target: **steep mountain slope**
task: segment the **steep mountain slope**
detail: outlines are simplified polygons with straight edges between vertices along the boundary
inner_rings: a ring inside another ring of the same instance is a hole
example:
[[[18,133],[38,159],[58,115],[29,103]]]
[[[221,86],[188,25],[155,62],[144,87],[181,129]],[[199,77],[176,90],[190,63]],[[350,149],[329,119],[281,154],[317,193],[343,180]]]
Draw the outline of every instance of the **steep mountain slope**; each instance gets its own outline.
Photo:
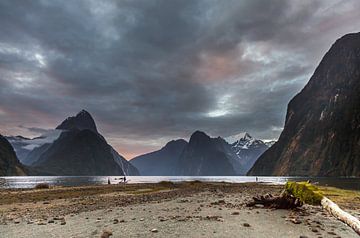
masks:
[[[326,54],[303,90],[289,102],[284,129],[278,141],[260,157],[248,174],[253,175],[299,175],[322,176],[360,176],[360,33],[346,35],[339,39]]]
[[[39,147],[41,147],[45,144],[49,144],[59,137],[61,130],[57,130],[55,129],[53,130],[48,130],[40,136],[38,137],[32,138],[28,138],[21,136],[7,136],[6,139],[10,142],[13,147],[20,162],[25,165],[30,165],[34,162],[32,160],[33,156],[29,156],[29,154],[33,152],[35,150],[37,151]]]
[[[260,156],[262,154],[270,147],[271,143],[266,143],[261,140],[256,139],[251,136],[250,134],[246,133],[244,133],[243,137],[242,137],[238,140],[236,142],[232,143],[232,148],[235,152],[238,157],[239,157],[239,161],[242,168],[247,172],[253,166],[256,161]]]
[[[31,150],[31,149],[26,147],[29,145],[29,141],[32,139],[21,136],[5,136],[5,137],[12,146],[13,147],[18,159],[23,163],[22,159],[26,157],[29,153]]]
[[[25,165],[32,166],[40,157],[52,144],[53,143],[46,143],[42,145],[33,149],[33,150],[28,153],[25,159],[23,159]]]
[[[19,161],[16,156],[15,152],[13,148],[6,138],[1,135],[0,136],[0,176],[22,176],[26,175],[27,171]]]
[[[125,175],[136,176],[140,175],[139,170],[129,162],[114,149],[110,146],[111,150],[111,154],[112,154],[115,161],[120,167],[124,173]]]
[[[111,148],[104,140],[91,130],[83,129],[85,130],[78,130],[75,129],[63,132],[59,138],[44,152],[34,164],[34,166],[40,169],[54,174],[69,175],[123,175],[123,172],[121,168],[115,161],[111,152]]]
[[[176,175],[176,167],[178,163],[179,158],[184,149],[187,144],[186,140],[180,139],[178,140],[173,140],[167,143],[164,147],[159,150],[133,158],[130,162],[132,164],[140,171],[140,175],[149,176],[167,176]]]
[[[216,176],[227,175],[229,176],[237,174],[231,162],[235,155],[231,149],[227,150],[227,148],[223,146],[227,144],[222,138],[211,138],[203,132],[197,131],[192,134],[192,135],[187,146],[186,146],[179,159],[177,174],[185,176]]]
[[[95,123],[93,119],[89,113],[83,110],[74,117],[67,118],[57,129],[65,130],[61,134],[59,138],[49,145],[46,144],[38,148],[28,155],[31,156],[32,165],[35,169],[56,175],[124,175],[124,170],[126,175],[138,175],[138,170],[116,152],[97,131]]]

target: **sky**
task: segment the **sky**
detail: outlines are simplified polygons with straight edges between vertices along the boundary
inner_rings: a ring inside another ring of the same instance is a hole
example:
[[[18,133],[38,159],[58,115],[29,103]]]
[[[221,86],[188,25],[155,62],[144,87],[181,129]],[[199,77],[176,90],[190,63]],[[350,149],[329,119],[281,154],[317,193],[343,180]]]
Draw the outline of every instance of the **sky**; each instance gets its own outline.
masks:
[[[212,136],[230,137],[245,131],[259,139],[277,139],[282,130],[288,101],[305,86],[323,56],[337,39],[347,33],[360,31],[360,0],[340,0],[307,1],[287,0],[225,0],[123,0],[119,1],[81,0],[76,1],[44,0],[23,1],[19,0],[1,0],[0,8],[0,133],[7,135],[37,136],[48,129],[54,128],[66,118],[84,109],[90,112],[96,121],[98,129],[117,150],[128,159],[140,154],[160,148],[169,140],[180,138],[188,139],[195,130],[202,130]]]

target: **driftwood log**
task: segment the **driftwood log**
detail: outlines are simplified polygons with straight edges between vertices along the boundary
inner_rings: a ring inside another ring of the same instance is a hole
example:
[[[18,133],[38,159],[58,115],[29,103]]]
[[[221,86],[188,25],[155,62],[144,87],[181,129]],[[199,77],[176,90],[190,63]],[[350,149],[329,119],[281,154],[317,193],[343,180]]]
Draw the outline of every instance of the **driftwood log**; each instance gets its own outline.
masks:
[[[308,204],[315,205],[320,205],[337,219],[343,222],[352,228],[356,233],[360,235],[360,221],[355,217],[341,209],[337,204],[333,202],[322,194],[320,190],[316,187],[308,182],[287,182],[285,186],[285,190],[289,193],[298,198],[303,202]]]
[[[338,205],[322,194],[320,190],[309,182],[287,182],[285,186],[285,190],[293,195],[298,198],[305,203],[313,205],[320,205],[332,215],[339,220],[343,222],[352,228],[356,233],[360,235],[360,221],[355,217],[341,209]]]
[[[342,221],[351,227],[352,227],[355,232],[360,235],[360,221],[356,218],[348,213],[344,211],[336,204],[326,197],[323,197],[322,201],[321,199],[321,204],[324,209],[325,209],[331,214],[338,219]]]
[[[299,199],[289,194],[284,191],[285,192],[282,192],[280,196],[273,196],[269,194],[262,196],[253,197],[253,201],[248,202],[245,206],[251,207],[257,205],[262,205],[267,208],[284,209],[293,209],[299,207],[301,207],[303,204]]]
[[[312,205],[320,205],[337,219],[343,222],[352,228],[356,233],[360,235],[360,221],[355,217],[341,209],[339,206],[323,195],[319,189],[313,185],[308,182],[287,182],[283,191],[279,196],[273,196],[269,194],[262,196],[253,197],[253,201],[248,202],[246,205],[250,207],[254,206],[258,204],[262,205],[267,208],[286,209],[293,209],[302,206],[304,203]]]

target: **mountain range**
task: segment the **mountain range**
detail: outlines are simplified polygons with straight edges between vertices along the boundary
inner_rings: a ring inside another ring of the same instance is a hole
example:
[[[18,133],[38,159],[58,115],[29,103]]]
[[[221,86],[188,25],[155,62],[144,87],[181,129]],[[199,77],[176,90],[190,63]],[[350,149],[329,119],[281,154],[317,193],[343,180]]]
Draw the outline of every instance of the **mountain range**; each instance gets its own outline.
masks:
[[[98,132],[95,121],[87,111],[83,110],[76,115],[67,118],[54,129],[48,129],[40,136],[33,138],[28,138],[21,136],[10,136],[6,137],[13,147],[20,161],[19,165],[24,164],[30,169],[32,174],[41,175],[140,175],[166,176],[179,175],[197,176],[214,175],[244,175],[256,160],[268,147],[265,142],[252,138],[248,133],[244,133],[237,141],[231,144],[221,137],[211,138],[203,132],[197,131],[191,135],[189,142],[181,139],[171,141],[159,150],[136,157],[129,162],[107,143],[104,137]]]
[[[360,176],[360,33],[346,34],[336,41],[325,55],[307,84],[290,102],[288,106],[285,125],[278,141],[258,159],[247,175],[293,175],[316,176]]]
[[[12,143],[21,161],[39,174],[49,175],[139,175],[138,170],[119,154],[107,143],[105,139],[97,130],[95,122],[90,114],[87,111],[83,110],[75,116],[72,116],[63,121],[62,123],[49,133],[39,137],[31,139],[19,136],[15,137],[8,137],[10,142]]]
[[[133,158],[130,162],[139,169],[140,175],[151,176],[191,176],[244,175],[250,168],[256,160],[265,150],[269,148],[265,142],[255,139],[246,133],[234,143],[230,144],[224,139],[220,137],[212,138],[203,132],[197,131],[191,135],[189,142],[182,139],[170,141],[164,147],[159,150]]]

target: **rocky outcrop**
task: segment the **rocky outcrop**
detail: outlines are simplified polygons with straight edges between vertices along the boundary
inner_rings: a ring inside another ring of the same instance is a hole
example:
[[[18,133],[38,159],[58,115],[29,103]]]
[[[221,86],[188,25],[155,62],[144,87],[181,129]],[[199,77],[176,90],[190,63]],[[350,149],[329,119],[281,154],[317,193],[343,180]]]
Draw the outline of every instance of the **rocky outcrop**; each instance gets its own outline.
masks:
[[[248,174],[253,175],[294,175],[317,176],[360,176],[360,32],[346,35],[339,39],[326,54],[303,90],[289,102],[284,129],[278,141],[260,157]]]

